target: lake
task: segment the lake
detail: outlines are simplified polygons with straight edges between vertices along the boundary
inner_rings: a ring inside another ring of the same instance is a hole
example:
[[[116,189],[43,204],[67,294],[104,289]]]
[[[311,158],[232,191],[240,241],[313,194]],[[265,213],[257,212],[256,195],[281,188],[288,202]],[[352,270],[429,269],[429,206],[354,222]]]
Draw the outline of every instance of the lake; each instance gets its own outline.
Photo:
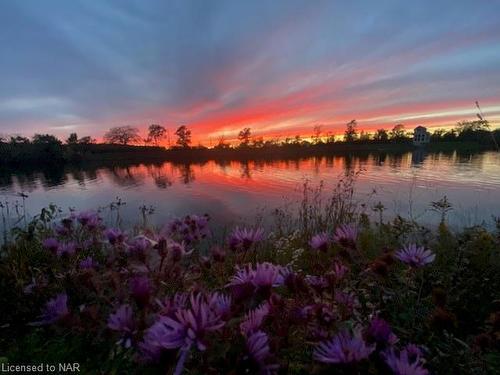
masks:
[[[159,224],[170,218],[190,213],[209,213],[216,222],[229,224],[252,220],[258,214],[284,204],[286,200],[296,201],[301,195],[301,187],[307,178],[313,187],[323,181],[327,190],[349,171],[360,171],[355,187],[355,199],[367,204],[367,213],[379,200],[387,208],[383,215],[387,219],[396,215],[412,217],[425,224],[437,223],[438,215],[430,209],[430,203],[446,195],[453,207],[448,219],[453,226],[467,226],[484,222],[492,223],[492,215],[500,215],[500,152],[466,153],[426,153],[423,149],[413,152],[394,154],[358,154],[288,160],[256,161],[242,162],[236,161],[183,164],[167,162],[78,168],[70,167],[41,171],[0,173],[0,201],[9,202],[11,219],[16,220],[15,205],[18,201],[18,210],[22,213],[20,193],[26,193],[25,210],[30,217],[53,202],[63,209],[87,210],[107,206],[118,198],[127,203],[120,208],[120,215],[127,225],[141,222],[140,206],[154,206],[154,212],[150,219]]]

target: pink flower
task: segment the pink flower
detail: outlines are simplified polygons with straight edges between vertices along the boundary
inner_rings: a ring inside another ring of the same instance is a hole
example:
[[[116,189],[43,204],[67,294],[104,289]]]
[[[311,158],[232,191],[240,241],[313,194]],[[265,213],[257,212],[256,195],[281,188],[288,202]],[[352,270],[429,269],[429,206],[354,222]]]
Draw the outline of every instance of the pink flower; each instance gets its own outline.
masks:
[[[433,262],[435,259],[435,255],[430,250],[420,247],[415,244],[411,244],[404,247],[395,253],[395,257],[404,263],[414,268],[424,267],[426,265]]]
[[[325,231],[321,233],[317,234],[312,237],[309,243],[311,247],[315,250],[319,250],[325,252],[327,251],[330,244],[330,238]]]
[[[254,244],[260,241],[264,238],[264,232],[262,228],[249,229],[245,228],[241,229],[237,227],[233,231],[229,238],[229,246],[231,250],[236,251],[246,251]]]

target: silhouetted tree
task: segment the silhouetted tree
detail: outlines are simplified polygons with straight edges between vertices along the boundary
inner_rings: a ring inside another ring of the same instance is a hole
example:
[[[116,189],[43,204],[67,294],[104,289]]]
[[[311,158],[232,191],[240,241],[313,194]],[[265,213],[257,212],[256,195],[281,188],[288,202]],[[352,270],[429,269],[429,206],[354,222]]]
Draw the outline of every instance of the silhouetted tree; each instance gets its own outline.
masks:
[[[373,137],[374,142],[375,141],[382,142],[387,142],[389,138],[387,131],[384,129],[377,129]]]
[[[315,125],[313,131],[313,142],[317,144],[321,142],[322,125]]]
[[[84,136],[78,140],[78,143],[81,144],[85,145],[92,144],[96,142],[97,141],[89,136]]]
[[[166,134],[166,130],[163,126],[155,124],[153,124],[149,126],[148,131],[148,138],[154,142],[157,147],[159,142],[159,141],[164,138],[165,138]]]
[[[230,148],[229,142],[228,144],[226,141],[226,139],[224,135],[222,135],[218,138],[217,145],[213,148],[220,149],[226,149]]]
[[[23,137],[18,135],[16,136],[11,136],[9,142],[12,144],[28,144],[30,143],[30,139],[26,137]]]
[[[401,141],[407,138],[406,135],[405,128],[403,124],[398,124],[393,127],[394,128],[390,131],[389,136],[390,140],[395,141]]]
[[[240,140],[240,147],[245,147],[249,145],[251,137],[251,129],[249,128],[245,128],[239,132],[238,136],[238,140]]]
[[[137,128],[130,126],[123,126],[121,127],[114,127],[109,130],[104,136],[104,140],[108,143],[115,144],[119,144],[126,145],[132,143],[137,143],[141,141],[141,138],[139,134],[139,130]]]
[[[344,135],[344,141],[347,142],[352,142],[356,140],[357,138],[357,134],[356,127],[357,129],[357,124],[356,120],[352,120],[347,124],[346,125],[346,129]]]
[[[61,145],[62,143],[58,138],[53,135],[47,134],[36,134],[33,136],[32,143],[35,145]]]
[[[252,147],[259,148],[263,147],[264,145],[264,140],[262,136],[258,137],[255,137],[252,141]]]
[[[78,143],[78,138],[77,133],[71,133],[67,139],[66,142],[66,144],[70,145],[74,145]]]
[[[175,134],[178,138],[176,142],[177,144],[178,145],[184,148],[188,148],[191,143],[191,132],[185,125],[181,125],[176,131]]]
[[[359,139],[361,141],[366,142],[370,141],[370,137],[371,138],[369,133],[362,131],[361,131]]]

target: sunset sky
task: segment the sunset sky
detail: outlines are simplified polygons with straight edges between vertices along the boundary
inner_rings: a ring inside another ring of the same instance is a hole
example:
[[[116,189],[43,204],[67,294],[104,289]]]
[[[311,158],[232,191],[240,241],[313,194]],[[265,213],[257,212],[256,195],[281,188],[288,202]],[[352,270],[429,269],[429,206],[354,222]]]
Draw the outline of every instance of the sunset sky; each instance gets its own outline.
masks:
[[[209,143],[221,135],[232,139],[242,127],[251,127],[256,135],[273,136],[311,135],[314,125],[322,125],[324,132],[342,133],[346,122],[356,118],[361,129],[390,128],[400,121],[410,129],[417,123],[429,126],[449,126],[458,120],[475,118],[474,101],[478,99],[487,118],[497,127],[500,122],[500,2],[496,1],[278,1],[245,1],[59,0],[0,0],[0,133],[31,135],[35,132],[47,132],[63,137],[71,132],[100,138],[109,127],[131,125],[143,128],[152,123],[162,124],[172,131],[181,123],[192,129],[195,142]]]

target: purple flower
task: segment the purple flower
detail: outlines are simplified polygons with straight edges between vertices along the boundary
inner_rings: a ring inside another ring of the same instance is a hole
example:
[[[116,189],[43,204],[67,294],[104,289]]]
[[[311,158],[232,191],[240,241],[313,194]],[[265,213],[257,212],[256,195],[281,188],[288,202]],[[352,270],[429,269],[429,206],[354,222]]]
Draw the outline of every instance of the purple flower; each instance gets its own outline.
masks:
[[[57,255],[60,257],[65,255],[69,256],[74,254],[76,251],[76,244],[73,242],[70,242],[66,243],[60,243],[58,248],[57,251]]]
[[[122,232],[120,229],[116,228],[109,228],[105,230],[104,234],[108,241],[111,245],[119,245],[123,243],[126,239],[126,233]]]
[[[355,249],[356,247],[356,242],[358,234],[357,228],[354,226],[345,224],[337,227],[333,236],[334,241],[344,247]]]
[[[430,372],[423,367],[425,361],[421,355],[421,351],[414,345],[409,345],[398,353],[391,347],[388,351],[381,353],[386,363],[391,369],[395,375],[426,375]]]
[[[131,334],[134,330],[135,326],[133,319],[133,314],[131,306],[127,304],[123,304],[117,309],[115,313],[110,314],[108,320],[107,325],[109,329],[123,333],[127,334]]]
[[[246,251],[254,244],[260,241],[264,238],[264,232],[262,228],[258,228],[252,229],[244,228],[242,229],[238,227],[233,230],[233,231],[228,240],[230,249],[234,251]]]
[[[90,231],[91,230],[95,229],[100,226],[101,222],[101,219],[96,212],[92,211],[83,211],[85,212],[81,212],[76,216],[78,221],[83,227],[87,227]]]
[[[145,237],[143,236],[142,236],[134,238],[129,244],[128,242],[128,249],[129,253],[139,255],[141,256],[145,254],[148,249],[150,249],[151,245],[151,241]]]
[[[80,269],[88,270],[90,269],[94,269],[98,264],[98,263],[94,261],[94,259],[90,256],[80,261],[79,265]]]
[[[306,275],[305,278],[306,283],[315,289],[319,291],[327,287],[328,287],[328,281],[322,276],[310,275]]]
[[[221,293],[215,292],[208,296],[207,295],[208,304],[221,318],[225,320],[229,317],[231,312],[232,300],[230,296]]]
[[[175,295],[167,297],[162,301],[160,300],[155,300],[160,307],[160,314],[163,315],[173,316],[177,310],[182,309],[186,307],[188,301],[189,295],[185,293],[176,293]]]
[[[144,337],[144,341],[140,346],[146,357],[156,359],[163,349],[175,349],[180,348],[183,353],[187,352],[193,345],[203,352],[207,348],[206,339],[207,334],[219,330],[225,324],[221,319],[220,315],[211,307],[206,299],[203,295],[199,294],[190,296],[190,307],[177,310],[173,317],[161,316],[157,322],[150,328],[147,331]]]
[[[173,261],[180,261],[185,255],[189,255],[192,251],[187,251],[184,243],[179,243],[172,240],[167,240],[167,248],[170,255]]]
[[[246,344],[247,350],[249,354],[253,361],[257,364],[260,369],[260,373],[265,374],[269,374],[273,373],[280,367],[276,364],[269,363],[270,356],[270,352],[269,339],[267,334],[261,331],[256,331],[248,336],[246,339]]]
[[[336,279],[339,280],[343,279],[348,272],[349,270],[349,268],[348,268],[341,263],[339,262],[335,262],[333,266],[333,271]]]
[[[267,302],[264,302],[263,304],[246,314],[244,320],[240,324],[240,329],[243,335],[247,336],[252,333],[259,330],[265,318],[269,313],[269,306]]]
[[[135,299],[139,306],[146,306],[149,302],[149,300],[152,290],[151,284],[149,278],[146,276],[134,276],[130,281],[130,288],[132,297]]]
[[[371,320],[370,325],[367,330],[366,334],[369,341],[378,343],[384,345],[393,345],[399,340],[396,336],[392,331],[391,327],[385,320],[378,317],[376,317]]]
[[[330,239],[327,233],[326,232],[322,232],[322,233],[317,234],[312,237],[309,243],[312,249],[321,251],[326,252],[330,244]]]
[[[350,363],[358,362],[368,357],[375,349],[375,345],[370,345],[365,342],[362,337],[361,330],[358,328],[353,331],[353,334],[346,330],[342,331],[331,339],[320,343],[314,350],[313,356],[315,360],[329,364]]]
[[[184,242],[189,245],[202,239],[210,235],[210,231],[208,225],[210,218],[207,214],[202,216],[194,215],[188,215],[182,219],[175,219],[168,223],[162,231],[162,234],[166,236],[175,238],[182,242]]]
[[[45,306],[40,317],[40,321],[34,323],[31,325],[47,325],[52,324],[62,319],[68,315],[69,311],[67,306],[67,302],[68,298],[66,293],[60,293],[53,298],[48,301]]]
[[[271,288],[279,286],[284,284],[283,271],[283,267],[272,264],[273,263],[264,262],[256,265],[254,270],[250,265],[247,265],[243,268],[237,268],[237,273],[231,279],[227,286],[232,288],[234,294],[236,299],[239,300],[243,299],[252,295],[256,290],[264,294],[269,293]]]
[[[395,257],[404,263],[411,267],[416,268],[422,267],[434,261],[435,255],[430,250],[420,247],[415,244],[411,244],[404,247],[395,253]]]
[[[44,248],[45,249],[50,251],[54,254],[56,254],[59,247],[59,242],[56,238],[50,237],[48,238],[47,238],[42,241],[42,245]]]

